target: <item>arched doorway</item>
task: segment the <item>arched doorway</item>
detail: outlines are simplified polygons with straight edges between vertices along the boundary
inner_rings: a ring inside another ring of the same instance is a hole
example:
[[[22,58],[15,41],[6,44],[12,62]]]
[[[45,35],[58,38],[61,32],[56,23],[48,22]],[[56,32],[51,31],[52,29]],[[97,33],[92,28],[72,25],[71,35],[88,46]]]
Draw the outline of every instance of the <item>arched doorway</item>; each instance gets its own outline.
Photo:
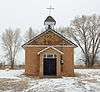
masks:
[[[44,61],[43,66],[43,75],[50,75],[48,76],[52,75],[50,76],[56,75],[56,67],[57,63],[56,65],[57,58],[55,57],[58,57],[54,54],[45,54],[44,56],[43,63]]]

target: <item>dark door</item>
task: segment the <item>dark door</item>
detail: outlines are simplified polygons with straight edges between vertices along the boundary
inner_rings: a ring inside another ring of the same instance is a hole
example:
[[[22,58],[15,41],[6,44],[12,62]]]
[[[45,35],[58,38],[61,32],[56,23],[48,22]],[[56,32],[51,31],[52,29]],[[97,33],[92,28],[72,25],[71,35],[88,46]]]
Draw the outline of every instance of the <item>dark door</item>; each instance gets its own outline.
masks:
[[[43,72],[44,70],[44,75],[56,75],[56,58],[44,58],[44,69]]]

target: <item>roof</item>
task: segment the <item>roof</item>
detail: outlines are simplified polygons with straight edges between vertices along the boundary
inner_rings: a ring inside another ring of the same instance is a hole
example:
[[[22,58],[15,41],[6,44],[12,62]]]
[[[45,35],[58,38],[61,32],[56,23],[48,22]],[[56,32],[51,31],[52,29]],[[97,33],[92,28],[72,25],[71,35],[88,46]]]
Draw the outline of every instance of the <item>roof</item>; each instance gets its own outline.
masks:
[[[36,36],[35,37],[24,44],[22,46],[23,48],[26,44],[27,45],[33,41],[34,41],[39,38],[39,37],[44,35],[45,34],[49,32],[52,32],[62,38],[66,43],[70,43],[70,44],[74,46],[72,47],[78,47],[76,44],[69,40],[59,33],[54,30],[50,29],[47,30]]]
[[[38,52],[38,55],[43,52],[49,49],[50,48],[51,48],[56,51],[60,53],[60,54],[64,54],[64,53],[57,49],[52,46],[48,46],[48,47]]]
[[[55,22],[56,25],[56,22],[52,16],[48,16],[44,22],[45,25],[45,22]]]

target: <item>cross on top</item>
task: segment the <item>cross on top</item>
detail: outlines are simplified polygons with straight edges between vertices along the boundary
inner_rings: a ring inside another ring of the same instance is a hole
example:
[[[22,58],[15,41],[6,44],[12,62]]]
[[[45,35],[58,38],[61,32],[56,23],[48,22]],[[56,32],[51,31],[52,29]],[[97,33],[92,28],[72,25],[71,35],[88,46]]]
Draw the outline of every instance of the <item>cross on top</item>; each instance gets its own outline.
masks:
[[[54,9],[50,4],[50,7],[46,9],[50,10],[49,11],[49,16],[51,14],[51,10],[55,10]]]

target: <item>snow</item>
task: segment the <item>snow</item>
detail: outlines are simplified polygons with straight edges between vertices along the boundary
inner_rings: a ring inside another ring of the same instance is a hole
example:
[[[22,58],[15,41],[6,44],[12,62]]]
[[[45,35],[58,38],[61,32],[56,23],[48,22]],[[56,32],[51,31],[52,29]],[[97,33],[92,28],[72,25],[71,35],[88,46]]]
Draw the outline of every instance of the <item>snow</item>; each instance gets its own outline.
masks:
[[[19,78],[17,77],[24,73],[24,70],[11,70],[5,69],[7,70],[0,70],[0,78],[11,78],[9,79],[14,78]]]
[[[77,74],[77,77],[70,77],[54,78],[47,78],[41,79],[30,77],[26,77],[25,75],[21,75],[24,73],[24,70],[0,70],[0,79],[4,78],[8,79],[12,79],[15,78],[15,80],[13,80],[16,84],[13,85],[16,85],[19,81],[15,81],[18,80],[19,77],[21,81],[22,80],[26,82],[27,86],[23,88],[20,92],[100,92],[100,69],[75,69],[75,73]],[[12,91],[14,90],[13,88],[5,91],[6,92],[18,92],[16,91]],[[0,86],[0,88],[1,87],[3,86]],[[4,88],[6,89],[6,87]],[[1,88],[0,89],[1,91]]]

